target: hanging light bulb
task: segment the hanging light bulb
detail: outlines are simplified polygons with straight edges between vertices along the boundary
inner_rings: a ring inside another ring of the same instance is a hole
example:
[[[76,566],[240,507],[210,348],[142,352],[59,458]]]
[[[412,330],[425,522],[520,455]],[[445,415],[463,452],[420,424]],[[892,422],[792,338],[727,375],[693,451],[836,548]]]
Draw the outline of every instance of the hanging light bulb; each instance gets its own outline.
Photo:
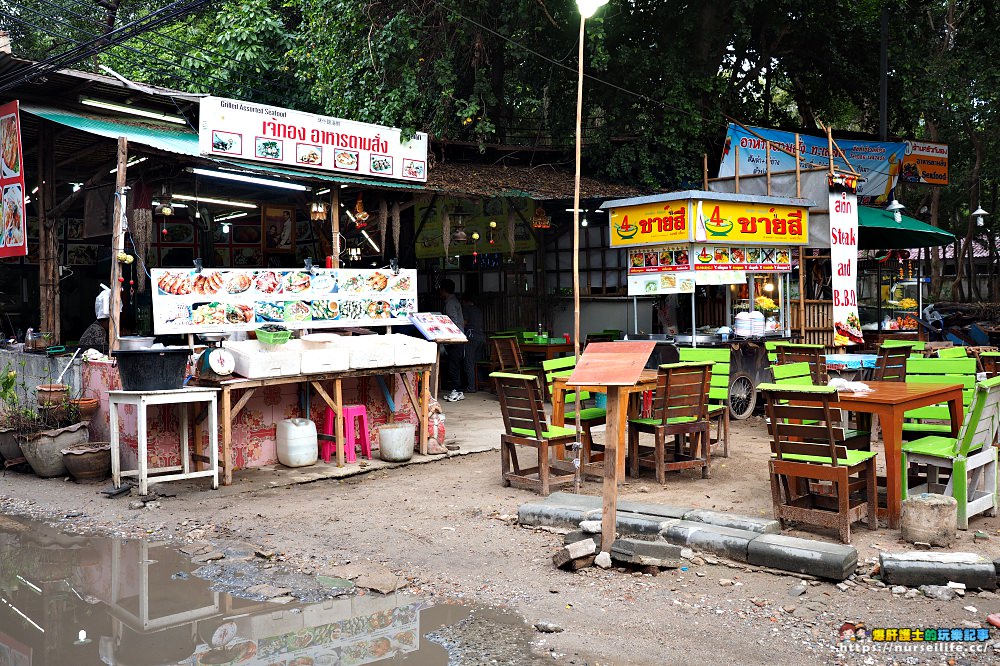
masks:
[[[586,217],[584,215],[581,220],[581,227],[587,227],[588,225],[588,221]]]
[[[222,224],[222,233],[225,234],[229,234],[230,230],[230,225],[227,221]]]

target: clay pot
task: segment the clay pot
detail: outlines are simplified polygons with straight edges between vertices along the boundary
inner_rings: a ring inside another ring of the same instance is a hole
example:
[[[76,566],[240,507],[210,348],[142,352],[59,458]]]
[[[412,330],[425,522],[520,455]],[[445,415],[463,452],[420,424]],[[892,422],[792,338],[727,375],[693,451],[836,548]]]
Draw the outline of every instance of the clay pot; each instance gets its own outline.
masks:
[[[100,481],[107,477],[111,469],[111,447],[110,442],[85,442],[62,449],[64,463],[71,476],[77,481],[92,480]]]
[[[35,474],[43,478],[59,476],[64,476],[67,472],[63,458],[62,449],[87,442],[89,438],[88,422],[81,422],[68,427],[44,431],[20,438],[20,445],[24,455]]]
[[[77,408],[80,420],[90,420],[97,411],[99,407],[99,403],[97,399],[93,398],[80,398],[78,399],[72,399],[68,402]]]
[[[8,428],[0,428],[0,459],[6,461],[17,460],[23,458],[21,448],[17,440],[14,429]]]
[[[64,384],[44,384],[36,387],[36,396],[38,405],[43,407],[59,405],[65,403],[68,399],[70,387]]]

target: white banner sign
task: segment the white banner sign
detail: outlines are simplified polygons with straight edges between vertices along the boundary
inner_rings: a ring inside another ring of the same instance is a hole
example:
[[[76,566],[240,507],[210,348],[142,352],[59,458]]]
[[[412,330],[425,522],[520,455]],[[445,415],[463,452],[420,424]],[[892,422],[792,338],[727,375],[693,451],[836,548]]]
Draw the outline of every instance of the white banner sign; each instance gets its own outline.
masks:
[[[204,155],[236,158],[299,168],[350,173],[372,177],[427,182],[428,137],[426,133],[418,133],[408,141],[402,140],[402,130],[225,98],[205,97],[200,102],[199,151]]]
[[[150,276],[154,285],[153,304],[154,332],[159,334],[252,330],[269,323],[279,323],[288,328],[321,328],[399,325],[410,324],[409,316],[417,312],[416,270],[400,270],[398,275],[388,270],[316,269],[311,273],[298,269],[204,269],[200,274],[193,270],[153,269]]]
[[[829,195],[829,209],[831,244],[832,289],[833,297],[834,342],[838,347],[864,343],[857,308],[857,263],[858,211],[856,194],[831,191]]]

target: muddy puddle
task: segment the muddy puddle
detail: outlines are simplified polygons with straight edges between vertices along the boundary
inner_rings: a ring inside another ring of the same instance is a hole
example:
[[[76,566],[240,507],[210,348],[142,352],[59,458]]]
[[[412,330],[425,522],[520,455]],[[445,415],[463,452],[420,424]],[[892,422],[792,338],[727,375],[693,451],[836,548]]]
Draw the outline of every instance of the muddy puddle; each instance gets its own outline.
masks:
[[[487,608],[433,603],[411,595],[352,594],[310,603],[277,603],[244,599],[219,590],[194,573],[200,568],[185,555],[164,543],[71,535],[25,519],[0,516],[0,666],[154,665],[345,666],[368,664],[530,664],[545,661],[531,652],[532,629],[516,616]]]

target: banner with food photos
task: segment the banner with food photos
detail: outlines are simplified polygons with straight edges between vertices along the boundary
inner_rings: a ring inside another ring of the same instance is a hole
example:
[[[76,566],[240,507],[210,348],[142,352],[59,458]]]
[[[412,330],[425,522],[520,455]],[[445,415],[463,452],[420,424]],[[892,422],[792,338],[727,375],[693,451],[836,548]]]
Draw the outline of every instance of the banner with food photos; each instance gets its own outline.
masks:
[[[0,106],[0,258],[9,257],[27,256],[27,235],[26,231],[23,157],[21,142],[18,102],[14,101]]]
[[[154,332],[159,334],[252,330],[269,323],[278,323],[290,329],[409,325],[409,316],[417,312],[417,274],[415,270],[332,269],[261,269],[204,269],[199,273],[192,269],[152,269],[151,276],[154,285],[153,302]]]

